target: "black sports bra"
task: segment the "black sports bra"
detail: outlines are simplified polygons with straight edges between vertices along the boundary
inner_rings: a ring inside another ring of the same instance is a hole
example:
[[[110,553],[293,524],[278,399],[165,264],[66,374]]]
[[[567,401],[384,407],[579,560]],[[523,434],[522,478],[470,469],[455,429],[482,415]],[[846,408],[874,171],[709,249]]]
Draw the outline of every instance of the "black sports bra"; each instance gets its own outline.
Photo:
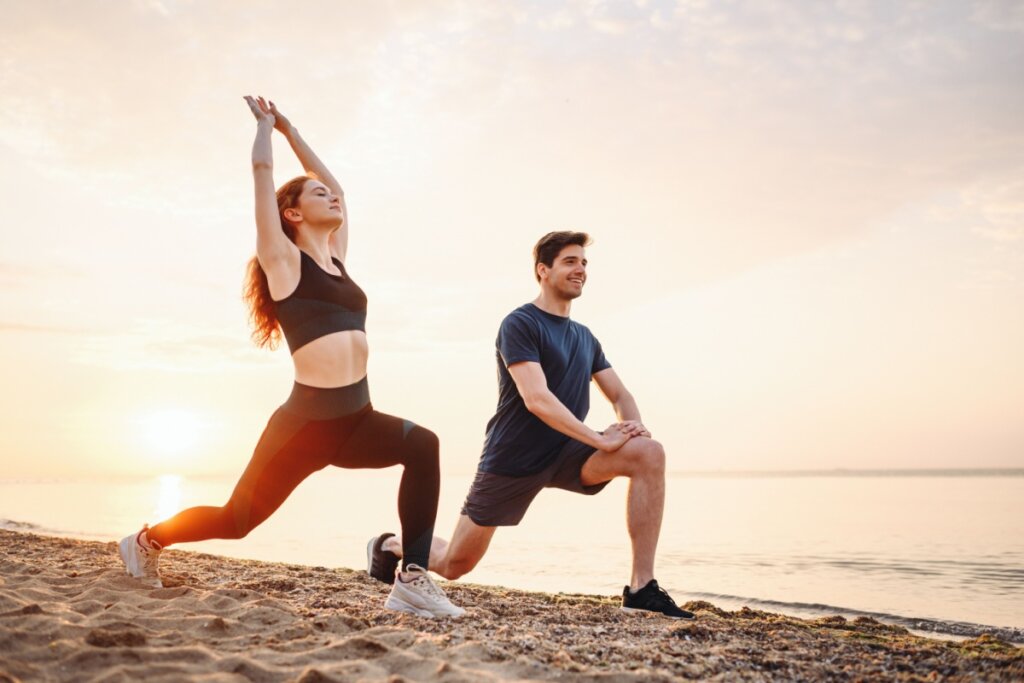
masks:
[[[297,287],[291,294],[275,303],[276,314],[291,353],[295,353],[301,347],[321,337],[335,332],[353,330],[365,331],[367,300],[365,293],[349,277],[341,261],[332,257],[342,275],[334,275],[325,271],[307,254],[300,250],[300,279]]]

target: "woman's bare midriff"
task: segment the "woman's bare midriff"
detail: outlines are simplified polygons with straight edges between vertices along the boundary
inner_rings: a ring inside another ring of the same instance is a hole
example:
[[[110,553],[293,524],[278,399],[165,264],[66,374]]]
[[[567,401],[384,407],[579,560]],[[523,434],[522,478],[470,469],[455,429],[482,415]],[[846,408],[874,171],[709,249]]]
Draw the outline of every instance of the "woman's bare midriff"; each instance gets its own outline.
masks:
[[[366,376],[368,355],[368,344],[365,332],[354,330],[333,333],[317,339],[299,348],[292,357],[295,368],[295,380],[301,384],[323,388],[333,388],[357,383]]]

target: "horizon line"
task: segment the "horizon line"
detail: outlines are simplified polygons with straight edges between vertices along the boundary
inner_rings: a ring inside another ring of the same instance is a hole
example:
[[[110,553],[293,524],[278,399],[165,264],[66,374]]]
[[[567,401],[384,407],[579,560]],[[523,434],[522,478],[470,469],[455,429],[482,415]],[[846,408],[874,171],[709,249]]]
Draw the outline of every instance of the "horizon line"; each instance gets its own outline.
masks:
[[[665,477],[722,478],[784,478],[899,477],[1024,477],[1024,467],[919,468],[839,468],[756,470],[743,469],[701,470],[668,470]],[[95,479],[130,481],[141,481],[169,476],[195,480],[237,478],[237,474],[232,472],[186,475],[165,472],[161,473],[114,475],[109,473],[78,476],[60,476],[28,475],[8,477],[0,477],[0,484],[36,483],[80,481]],[[452,471],[442,472],[442,476],[474,476],[475,470],[457,469]],[[388,474],[386,470],[373,471],[383,476]]]

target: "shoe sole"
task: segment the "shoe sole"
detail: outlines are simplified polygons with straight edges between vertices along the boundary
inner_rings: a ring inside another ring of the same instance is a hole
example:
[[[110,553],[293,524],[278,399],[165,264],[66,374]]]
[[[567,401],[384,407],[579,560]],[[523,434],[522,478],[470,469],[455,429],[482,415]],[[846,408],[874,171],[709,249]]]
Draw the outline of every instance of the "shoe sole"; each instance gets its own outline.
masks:
[[[651,610],[647,610],[636,608],[631,608],[623,606],[624,607],[620,607],[620,611],[629,614],[638,614],[655,615],[664,618],[676,620],[695,620],[696,616],[672,616],[664,613]]]
[[[436,614],[428,610],[416,607],[392,596],[386,601],[385,606],[386,609],[408,613],[427,618],[457,618],[463,616],[464,612],[456,614]]]
[[[377,540],[381,536],[374,536],[369,539],[366,549],[367,559],[367,573],[370,577],[390,585],[394,583],[394,577],[392,576],[390,581],[377,577],[372,574],[373,562],[373,547]]]
[[[134,541],[134,536],[128,536],[120,541],[119,546],[119,554],[125,566],[125,570],[128,575],[134,576],[129,558],[131,554],[129,548],[125,545]]]
[[[427,610],[421,609],[400,601],[389,599],[385,604],[385,608],[390,610],[413,614],[414,615],[433,619],[436,615]]]

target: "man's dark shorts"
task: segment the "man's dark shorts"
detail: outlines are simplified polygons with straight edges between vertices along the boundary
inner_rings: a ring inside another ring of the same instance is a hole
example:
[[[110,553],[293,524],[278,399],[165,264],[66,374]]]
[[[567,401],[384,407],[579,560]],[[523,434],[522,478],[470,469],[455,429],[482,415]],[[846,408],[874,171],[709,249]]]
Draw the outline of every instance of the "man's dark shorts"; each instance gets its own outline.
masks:
[[[468,494],[462,510],[478,526],[515,526],[521,521],[532,501],[543,488],[558,488],[586,495],[593,495],[601,491],[608,482],[585,487],[581,481],[581,471],[584,464],[596,451],[593,447],[570,439],[550,465],[538,473],[517,477],[478,471]]]

